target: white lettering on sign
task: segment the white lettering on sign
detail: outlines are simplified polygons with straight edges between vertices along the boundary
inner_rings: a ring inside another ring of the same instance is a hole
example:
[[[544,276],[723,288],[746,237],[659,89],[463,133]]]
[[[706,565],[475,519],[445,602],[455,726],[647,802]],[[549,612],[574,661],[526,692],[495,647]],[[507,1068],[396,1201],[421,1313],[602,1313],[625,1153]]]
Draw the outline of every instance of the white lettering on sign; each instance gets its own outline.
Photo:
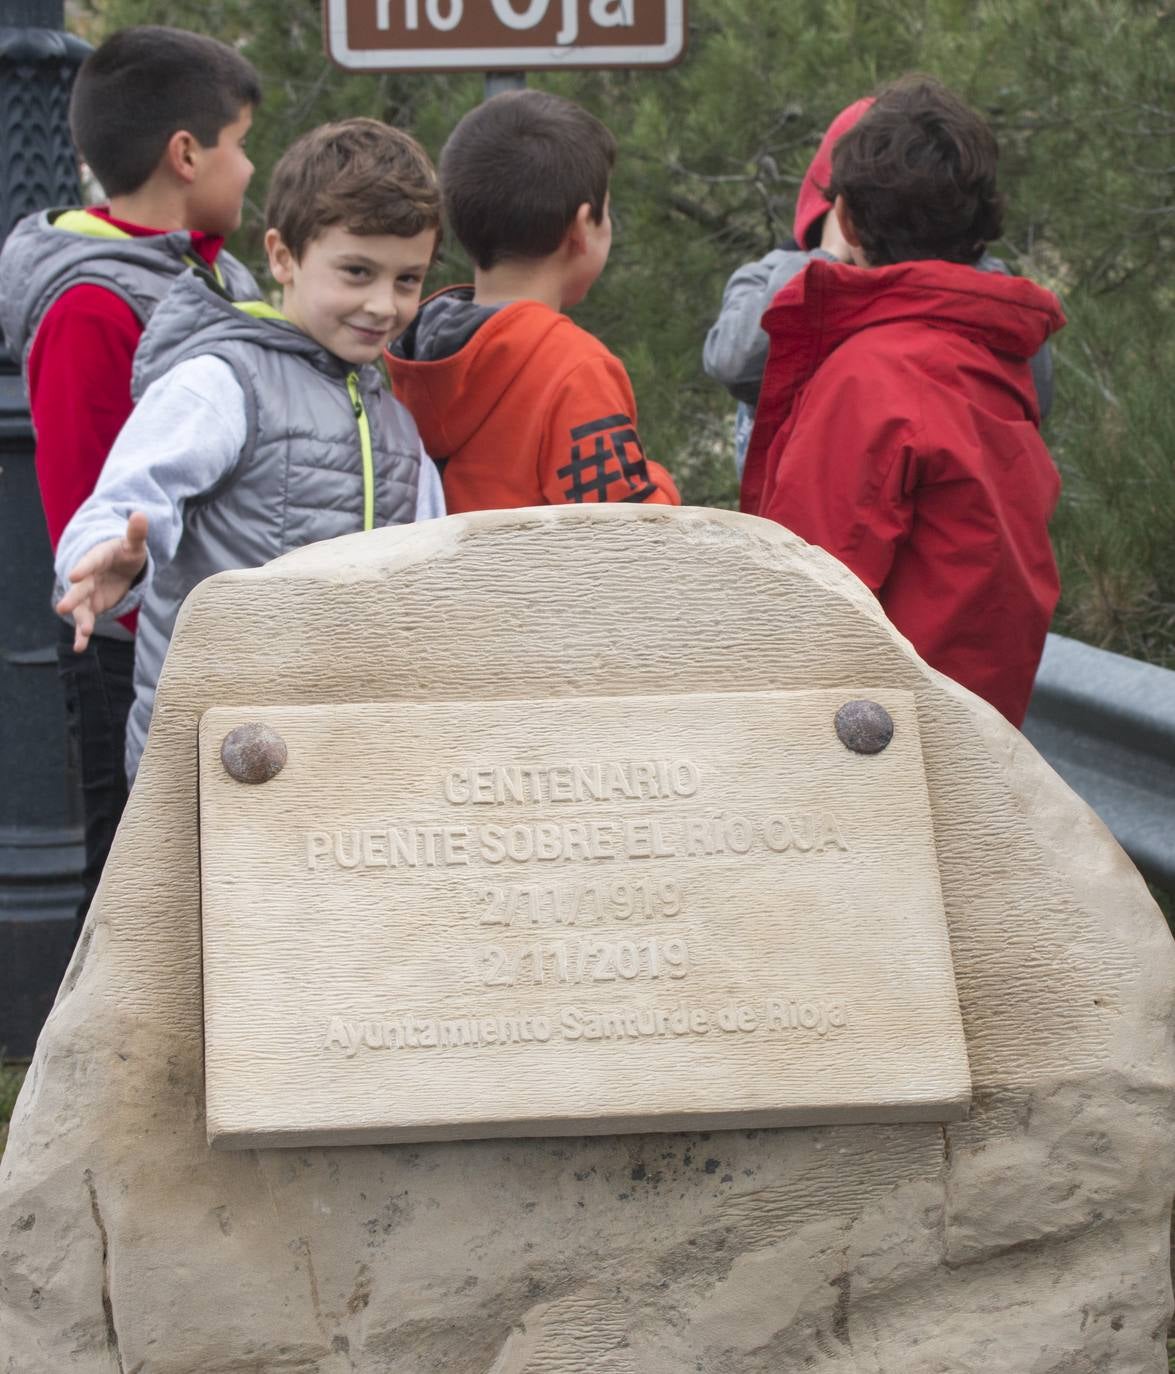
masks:
[[[742,856],[759,847],[777,854],[799,855],[847,852],[850,847],[835,816],[830,813],[813,812],[753,818],[737,813],[705,816],[519,821],[507,824],[405,824],[307,832],[306,863],[312,872],[325,865],[350,870],[447,867],[467,867],[478,862],[494,865],[711,857],[728,854]],[[467,787],[455,787],[454,779],[465,775],[450,773],[445,778],[445,797],[461,806],[478,798]],[[491,769],[473,769],[468,776],[484,775],[485,802],[496,800]],[[545,794],[548,800],[563,799],[563,794],[555,789]],[[540,774],[540,770],[527,769],[507,771]]]
[[[547,765],[496,765],[474,766],[450,770],[443,779],[444,798],[451,804],[497,805],[618,800],[665,800],[696,796],[701,780],[698,768],[688,760],[656,760],[636,762],[600,762]]]
[[[509,28],[516,30],[523,30],[535,27],[545,16],[551,0],[524,0],[525,7],[521,14],[515,10],[510,0],[491,0],[493,10],[498,19]],[[563,0],[565,12],[569,4],[573,4],[575,0]]]
[[[634,23],[634,0],[591,0],[589,13],[592,22],[601,27],[632,27]]]
[[[495,16],[508,29],[519,32],[535,29],[546,17],[553,0],[490,0]],[[589,15],[592,23],[600,28],[633,27],[635,0],[590,0]],[[431,27],[440,32],[450,32],[459,25],[464,15],[464,0],[424,0],[424,17]],[[574,44],[579,36],[579,0],[558,0],[562,20],[555,40],[560,47]],[[404,31],[417,32],[420,27],[420,0],[399,0],[398,8],[402,7]],[[376,27],[381,31],[390,31],[393,25],[393,0],[376,0]]]
[[[424,0],[425,18],[430,26],[440,32],[450,32],[459,25],[464,15],[464,0]],[[401,0],[403,8],[403,26],[406,31],[415,32],[420,28],[420,0]],[[393,25],[391,11],[393,0],[376,0],[376,27],[382,31],[389,31]]]
[[[433,782],[434,793],[451,809],[442,820],[387,820],[305,832],[306,865],[311,872],[464,869],[472,879],[462,915],[474,918],[465,931],[491,937],[467,942],[464,979],[482,991],[545,987],[603,992],[610,986],[695,983],[714,947],[695,935],[705,911],[680,870],[666,875],[664,862],[758,855],[776,864],[825,863],[851,851],[838,818],[828,811],[798,809],[759,815],[705,807],[705,792],[714,779],[690,759],[656,758],[530,763],[472,761],[446,769]],[[761,1005],[598,1012],[575,1006],[549,1016],[470,1015],[449,1021],[410,1016],[357,1023],[333,1017],[325,1046],[352,1057],[362,1045],[370,1049],[567,1041],[622,1040],[678,1035],[810,1032],[820,1038],[846,1025],[843,1006],[816,999],[771,998]],[[518,868],[585,863],[640,864],[649,876],[620,871],[616,878],[535,874],[529,883]],[[614,927],[605,938],[575,938],[558,927]],[[677,923],[681,933],[646,928],[667,920]],[[514,11],[518,23],[538,8],[535,0],[525,14]],[[662,814],[638,814],[651,804]],[[569,805],[589,812],[577,818]],[[718,932],[719,951],[729,937]]]
[[[591,1009],[580,1006],[562,1007],[554,1014],[471,1015],[449,1018],[408,1014],[358,1020],[332,1015],[326,1030],[322,1048],[352,1058],[360,1051],[469,1048],[544,1043],[553,1040],[616,1043],[707,1035],[815,1034],[819,1039],[849,1026],[849,1010],[842,1001],[819,998],[802,1000],[776,997],[755,1005],[730,1003],[717,1007],[679,1005],[670,1009],[643,1007]]]
[[[447,14],[442,14],[441,9],[442,0],[425,0],[425,13],[430,24],[439,31],[445,32],[455,29],[459,24],[463,16],[463,0],[448,0],[448,10]]]
[[[491,0],[495,15],[503,24],[516,31],[534,28],[545,18],[551,0],[523,0],[525,7],[521,12],[515,9],[512,0]],[[589,12],[592,22],[602,27],[632,27],[634,20],[634,0],[591,0]],[[577,0],[561,0],[561,25],[555,41],[562,46],[574,44],[579,33]]]
[[[575,926],[632,921],[637,924],[672,919],[682,914],[683,904],[681,888],[675,879],[639,880],[602,883],[538,884],[515,884],[483,887],[476,895],[482,906],[477,913],[479,925],[514,927]]]
[[[555,941],[510,947],[491,945],[476,947],[471,953],[471,969],[474,979],[484,986],[514,986],[522,984],[564,983],[587,984],[637,979],[682,979],[690,972],[688,947],[683,937],[672,936],[664,940]]]

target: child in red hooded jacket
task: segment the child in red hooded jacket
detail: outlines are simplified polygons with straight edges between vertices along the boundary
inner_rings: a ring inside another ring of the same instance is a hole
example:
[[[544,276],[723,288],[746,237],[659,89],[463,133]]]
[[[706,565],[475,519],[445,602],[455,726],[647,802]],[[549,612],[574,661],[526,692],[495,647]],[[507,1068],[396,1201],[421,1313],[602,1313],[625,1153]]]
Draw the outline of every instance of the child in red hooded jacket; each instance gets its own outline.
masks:
[[[1039,433],[1040,413],[1029,360],[1065,321],[1055,296],[1026,280],[977,269],[988,242],[1001,232],[1002,200],[996,189],[997,146],[987,124],[954,95],[929,78],[910,77],[889,86],[835,146],[827,193],[854,265],[814,260],[780,291],[761,322],[771,344],[742,483],[742,510],[775,520],[837,556],[875,592],[888,616],[928,663],[984,697],[1016,725],[1021,724],[1060,585],[1046,526],[1059,494],[1060,478]]]
[[[735,463],[741,479],[768,352],[768,339],[759,322],[777,293],[814,258],[851,263],[851,250],[843,238],[825,192],[832,171],[832,152],[837,142],[873,104],[873,97],[864,97],[840,111],[827,128],[803,177],[795,208],[792,237],[757,260],[742,265],[728,278],[719,315],[706,337],[702,362],[706,374],[723,385],[739,403],[735,423]],[[1031,364],[1042,420],[1050,413],[1053,391],[1053,365],[1047,342],[1034,356]],[[1006,263],[986,251],[976,265],[980,270],[1007,273]]]

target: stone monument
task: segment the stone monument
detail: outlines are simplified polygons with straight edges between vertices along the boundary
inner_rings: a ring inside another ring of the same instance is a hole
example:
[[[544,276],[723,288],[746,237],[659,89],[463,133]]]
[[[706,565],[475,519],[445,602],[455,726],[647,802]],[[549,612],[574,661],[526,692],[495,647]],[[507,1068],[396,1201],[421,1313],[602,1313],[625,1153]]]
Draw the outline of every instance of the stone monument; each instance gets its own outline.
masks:
[[[202,585],[184,608],[160,686],[151,738],[112,859],[19,1101],[0,1175],[0,1370],[5,1374],[264,1374],[771,1371],[1160,1372],[1171,1296],[1166,1256],[1173,1170],[1172,940],[1143,883],[1100,823],[996,712],[922,663],[848,571],[771,523],[716,511],[599,507],[485,513],[332,541]]]

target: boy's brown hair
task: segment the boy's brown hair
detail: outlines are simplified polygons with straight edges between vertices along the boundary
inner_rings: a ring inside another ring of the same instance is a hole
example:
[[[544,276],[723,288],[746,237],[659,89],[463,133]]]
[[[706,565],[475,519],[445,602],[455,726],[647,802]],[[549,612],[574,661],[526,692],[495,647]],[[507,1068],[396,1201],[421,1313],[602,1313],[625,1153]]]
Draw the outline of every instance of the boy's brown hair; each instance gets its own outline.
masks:
[[[209,36],[163,26],[136,26],[117,31],[86,58],[79,71],[72,90],[69,119],[74,140],[107,196],[122,196],[138,190],[153,175],[173,134],[185,129],[204,147],[215,147],[224,128],[238,120],[245,106],[257,106],[261,99],[261,85],[254,67],[235,49]]]
[[[830,201],[841,195],[869,265],[876,266],[920,259],[934,259],[973,264],[983,255],[987,244],[1002,233],[1003,198],[995,186],[999,147],[986,121],[934,78],[916,74],[901,78],[880,92],[870,110],[836,143],[832,158],[832,175],[825,193]]]
[[[277,230],[296,259],[300,259],[306,246],[325,229],[340,223],[352,234],[412,237],[428,229],[440,228],[440,195],[436,172],[426,152],[412,136],[375,119],[358,117],[318,127],[297,139],[281,157],[272,175],[266,207],[266,226]]]
[[[460,121],[442,151],[440,166],[446,221],[477,267],[486,270],[505,260],[544,258],[557,250],[581,205],[589,203],[594,223],[603,220],[609,182],[617,151],[614,136],[602,122],[573,102],[546,92],[527,90],[502,93],[482,103]]]

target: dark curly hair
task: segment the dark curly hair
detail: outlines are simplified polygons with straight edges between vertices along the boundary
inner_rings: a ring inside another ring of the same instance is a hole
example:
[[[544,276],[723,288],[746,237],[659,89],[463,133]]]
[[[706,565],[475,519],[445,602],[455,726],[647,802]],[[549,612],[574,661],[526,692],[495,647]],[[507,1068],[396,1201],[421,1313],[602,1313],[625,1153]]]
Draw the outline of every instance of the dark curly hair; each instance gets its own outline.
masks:
[[[903,77],[880,91],[871,109],[836,143],[832,158],[832,174],[825,193],[830,201],[842,195],[868,264],[878,266],[919,259],[934,259],[973,264],[982,256],[988,242],[1001,236],[1004,201],[996,186],[998,144],[986,121],[934,78],[916,74]]]

